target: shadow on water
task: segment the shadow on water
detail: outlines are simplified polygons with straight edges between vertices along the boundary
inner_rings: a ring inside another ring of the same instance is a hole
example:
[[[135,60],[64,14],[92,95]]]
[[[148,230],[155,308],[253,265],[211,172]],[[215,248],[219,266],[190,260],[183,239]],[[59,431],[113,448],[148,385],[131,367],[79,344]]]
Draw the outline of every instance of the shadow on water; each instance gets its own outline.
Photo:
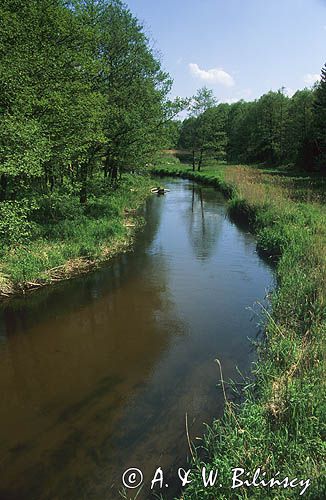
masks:
[[[4,499],[117,499],[122,486],[121,476],[130,466],[143,470],[145,485],[138,499],[151,499],[150,482],[157,467],[162,467],[169,487],[164,496],[171,499],[178,490],[177,467],[186,467],[189,452],[185,428],[185,416],[187,412],[191,439],[203,433],[203,423],[221,415],[224,406],[221,388],[217,387],[218,373],[214,359],[221,359],[225,378],[239,379],[236,366],[246,375],[255,356],[248,339],[256,337],[258,317],[249,308],[258,300],[263,301],[267,290],[273,286],[273,272],[256,254],[254,238],[227,219],[224,198],[212,188],[201,187],[188,181],[167,179],[166,183],[171,191],[167,196],[150,198],[143,209],[147,224],[137,237],[134,250],[115,259],[111,263],[88,275],[7,303],[0,312],[0,388],[1,392],[0,425],[1,470],[0,497]]]

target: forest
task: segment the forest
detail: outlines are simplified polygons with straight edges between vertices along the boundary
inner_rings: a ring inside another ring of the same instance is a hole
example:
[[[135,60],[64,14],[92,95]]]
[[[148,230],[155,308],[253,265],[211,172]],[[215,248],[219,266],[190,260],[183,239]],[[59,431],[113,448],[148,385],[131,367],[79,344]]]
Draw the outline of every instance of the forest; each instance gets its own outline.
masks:
[[[313,88],[298,91],[289,99],[283,90],[269,92],[254,102],[218,103],[211,90],[204,87],[193,97],[170,99],[172,80],[164,70],[141,24],[120,0],[107,1],[81,0],[68,1],[56,0],[23,2],[19,0],[1,1],[0,67],[0,153],[0,228],[2,263],[0,280],[3,291],[12,289],[10,283],[34,282],[42,272],[63,265],[68,259],[97,256],[109,233],[119,232],[112,221],[120,217],[114,201],[131,190],[121,188],[121,175],[145,170],[162,148],[177,147],[186,150],[192,157],[193,169],[200,168],[207,157],[234,163],[290,164],[308,171],[325,170],[326,70],[322,70],[321,82]],[[182,122],[176,118],[181,110],[189,110],[189,117]],[[126,175],[123,182],[140,182],[139,178]],[[25,247],[32,242],[34,246],[32,257]],[[115,192],[120,184],[120,195]]]
[[[239,101],[232,104],[217,103],[212,91],[204,87],[197,92],[191,110],[191,116],[179,124],[179,135],[177,146],[192,153],[193,170],[200,169],[205,158],[210,157],[229,163],[261,164],[270,165],[287,165],[307,171],[318,171],[325,172],[326,166],[326,64],[321,72],[321,81],[311,89],[298,90],[291,98],[286,95],[284,88],[276,92],[271,91],[252,102]]]
[[[98,254],[98,247],[107,240],[107,235],[124,231],[119,222],[123,203],[116,191],[121,174],[144,168],[156,152],[165,145],[169,132],[169,122],[183,106],[183,100],[169,100],[171,78],[162,69],[142,26],[120,0],[107,1],[77,0],[72,1],[50,0],[38,1],[4,0],[0,7],[2,26],[0,36],[0,229],[2,264],[0,283],[4,293],[12,291],[10,283],[33,281],[44,271],[64,264],[68,259]],[[31,242],[35,245],[31,253],[26,246]],[[133,188],[122,190],[125,197]],[[61,244],[63,240],[68,242],[64,249]],[[130,176],[123,180],[132,182]]]

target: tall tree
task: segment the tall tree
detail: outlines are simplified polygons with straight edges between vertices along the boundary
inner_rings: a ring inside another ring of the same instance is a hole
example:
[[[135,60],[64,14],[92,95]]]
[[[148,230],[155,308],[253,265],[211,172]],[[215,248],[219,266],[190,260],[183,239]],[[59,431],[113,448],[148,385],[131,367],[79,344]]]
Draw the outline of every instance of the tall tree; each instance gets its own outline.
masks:
[[[191,99],[189,103],[189,108],[190,114],[189,118],[184,121],[180,130],[179,147],[186,149],[191,150],[192,154],[192,162],[193,170],[195,170],[196,162],[196,153],[199,152],[198,167],[199,171],[202,164],[203,154],[205,149],[206,139],[209,120],[202,117],[207,111],[215,106],[217,102],[212,90],[202,86]]]
[[[315,139],[316,141],[315,158],[316,165],[324,172],[326,172],[326,63],[321,71],[321,78],[320,82],[317,87],[315,93],[315,97],[313,105],[313,116]]]
[[[226,125],[228,110],[228,104],[221,104],[216,107],[209,108],[197,118],[196,129],[196,137],[198,153],[198,169],[200,172],[203,162],[205,156],[213,157],[219,160],[224,160],[226,155],[226,146],[227,142],[226,129]]]
[[[190,108],[190,115],[197,117],[208,109],[213,107],[217,105],[217,100],[214,96],[213,91],[205,86],[199,89],[198,89],[197,93],[193,96]]]
[[[103,95],[93,90],[92,79],[96,71],[96,63],[93,59],[90,49],[90,35],[71,10],[66,8],[60,0],[44,1],[32,0],[28,3],[16,0],[1,3],[1,16],[8,29],[1,32],[0,39],[1,61],[0,65],[1,109],[2,118],[0,128],[1,161],[0,166],[2,190],[2,197],[36,187],[53,189],[55,182],[68,174],[69,164],[83,164],[87,159],[90,147],[102,140],[100,116],[104,105]],[[14,39],[9,37],[13,25]],[[8,183],[12,193],[8,193]]]
[[[310,153],[313,134],[313,111],[312,106],[314,95],[312,90],[308,89],[304,89],[295,93],[289,102],[285,136],[285,157],[289,162],[305,168],[311,163],[312,159]]]
[[[178,147],[184,149],[191,151],[192,155],[192,167],[195,171],[196,159],[196,151],[198,146],[197,133],[197,120],[193,115],[183,121],[182,126],[180,131],[180,135],[178,143]]]
[[[98,88],[106,98],[104,128],[104,133],[106,138],[103,153],[105,160],[104,174],[111,176],[112,180],[117,180],[118,172],[126,168],[134,168],[143,162],[159,147],[163,128],[166,120],[165,112],[168,105],[167,97],[171,86],[171,81],[168,75],[162,71],[160,62],[154,57],[147,38],[140,23],[120,1],[100,2],[85,0],[79,4],[80,17],[84,18],[84,22],[96,27],[98,39],[96,50],[102,67],[98,81]]]

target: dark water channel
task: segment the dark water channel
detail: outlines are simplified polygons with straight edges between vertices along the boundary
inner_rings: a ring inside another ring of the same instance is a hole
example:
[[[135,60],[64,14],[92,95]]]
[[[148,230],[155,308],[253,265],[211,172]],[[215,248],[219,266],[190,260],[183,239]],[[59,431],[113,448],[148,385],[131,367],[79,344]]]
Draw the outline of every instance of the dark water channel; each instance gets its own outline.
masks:
[[[240,379],[236,367],[246,374],[255,355],[249,341],[257,335],[259,318],[251,309],[257,300],[263,302],[267,291],[273,286],[273,271],[256,253],[254,238],[227,218],[224,197],[212,188],[201,187],[186,180],[166,180],[165,184],[171,191],[165,196],[149,198],[143,212],[147,222],[143,231],[138,233],[134,251],[119,257],[96,272],[8,303],[0,310],[0,498],[4,500],[69,499],[118,499],[123,472],[131,466],[143,470],[146,485],[138,498],[152,498],[147,488],[155,469],[161,465],[169,488],[164,491],[165,498],[172,499],[177,486],[176,473],[178,467],[186,467],[189,454],[185,428],[185,416],[187,412],[191,440],[204,433],[203,423],[222,413],[223,399],[215,357],[221,360],[225,378]],[[135,490],[130,490],[127,498],[134,498]]]

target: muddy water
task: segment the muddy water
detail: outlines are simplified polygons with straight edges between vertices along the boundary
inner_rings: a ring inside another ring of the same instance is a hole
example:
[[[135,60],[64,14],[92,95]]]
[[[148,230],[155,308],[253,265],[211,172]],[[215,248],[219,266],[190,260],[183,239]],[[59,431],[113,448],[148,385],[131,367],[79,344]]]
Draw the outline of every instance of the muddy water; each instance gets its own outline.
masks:
[[[221,360],[225,378],[239,379],[238,370],[247,373],[254,354],[248,338],[255,338],[259,330],[254,304],[262,301],[273,284],[273,272],[257,255],[253,237],[233,224],[226,216],[225,201],[217,191],[180,180],[167,180],[165,184],[171,191],[165,196],[151,198],[143,209],[147,224],[138,236],[133,252],[121,256],[94,273],[9,303],[0,311],[0,499],[117,499],[122,488],[121,474],[131,466],[143,470],[145,484],[138,498],[152,498],[148,489],[154,470],[161,465],[164,472],[165,498],[172,499],[178,487],[177,468],[186,466],[189,453],[185,428],[185,414],[188,419],[190,438],[194,439],[203,433],[203,423],[222,413],[223,400],[215,357]],[[135,490],[129,490],[128,498],[134,498]]]

